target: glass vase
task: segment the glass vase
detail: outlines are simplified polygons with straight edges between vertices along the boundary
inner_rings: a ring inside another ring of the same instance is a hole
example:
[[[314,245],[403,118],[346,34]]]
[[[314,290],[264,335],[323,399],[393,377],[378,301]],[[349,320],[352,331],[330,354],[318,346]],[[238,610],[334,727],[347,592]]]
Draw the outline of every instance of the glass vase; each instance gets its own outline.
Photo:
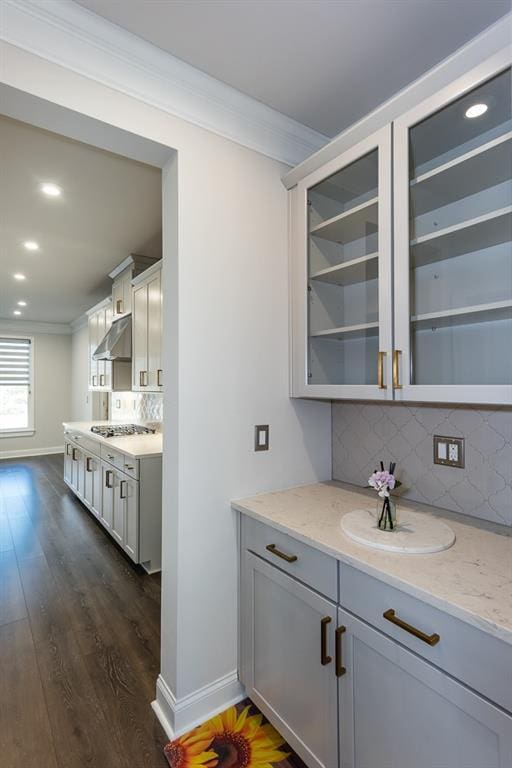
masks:
[[[389,531],[395,530],[397,526],[397,508],[395,500],[390,496],[385,499],[379,499],[377,506],[377,526],[380,530]]]

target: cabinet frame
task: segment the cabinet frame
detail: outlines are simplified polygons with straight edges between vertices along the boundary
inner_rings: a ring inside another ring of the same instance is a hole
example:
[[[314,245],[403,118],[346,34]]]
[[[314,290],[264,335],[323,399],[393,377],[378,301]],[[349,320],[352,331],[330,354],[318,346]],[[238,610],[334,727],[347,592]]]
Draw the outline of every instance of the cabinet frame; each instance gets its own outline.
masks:
[[[389,123],[300,181],[291,193],[291,216],[293,223],[291,234],[291,326],[292,330],[291,347],[291,396],[336,399],[390,400],[393,396],[391,369],[392,331],[392,314],[390,298],[392,289],[391,254],[392,250],[392,176],[392,129]],[[309,279],[307,198],[309,189],[374,150],[378,150],[378,254],[379,351],[386,353],[384,360],[384,388],[379,388],[377,384],[308,384],[308,283]]]
[[[410,256],[410,238],[409,201],[410,182],[409,167],[409,130],[415,125],[508,68],[511,64],[510,57],[506,60],[501,56],[494,57],[412,108],[394,121],[393,141],[394,259],[394,349],[402,351],[399,372],[401,388],[394,389],[395,401],[448,402],[486,404],[512,404],[512,384],[495,385],[455,384],[411,384],[413,368],[411,345]]]

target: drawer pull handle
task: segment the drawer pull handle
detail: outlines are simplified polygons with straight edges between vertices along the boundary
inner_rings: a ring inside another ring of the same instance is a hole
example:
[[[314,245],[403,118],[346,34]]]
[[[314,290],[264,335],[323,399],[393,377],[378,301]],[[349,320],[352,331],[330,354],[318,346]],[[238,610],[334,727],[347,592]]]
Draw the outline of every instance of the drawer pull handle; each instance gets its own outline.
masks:
[[[125,468],[129,470],[134,470],[134,466],[127,464],[125,464]]]
[[[321,621],[321,663],[323,667],[328,664],[332,661],[332,657],[328,655],[327,650],[327,627],[331,622],[331,617],[324,617]]]
[[[288,555],[278,549],[275,544],[270,544],[266,546],[267,550],[273,554],[289,563],[297,562],[298,557],[295,555]]]
[[[346,630],[346,626],[339,626],[335,631],[335,652],[336,658],[335,662],[336,670],[336,676],[338,677],[342,676],[346,673],[346,669],[342,663],[342,636]]]
[[[421,640],[431,646],[436,645],[440,640],[439,634],[435,633],[428,635],[409,624],[396,616],[394,609],[388,609],[383,613],[383,617],[387,620]]]

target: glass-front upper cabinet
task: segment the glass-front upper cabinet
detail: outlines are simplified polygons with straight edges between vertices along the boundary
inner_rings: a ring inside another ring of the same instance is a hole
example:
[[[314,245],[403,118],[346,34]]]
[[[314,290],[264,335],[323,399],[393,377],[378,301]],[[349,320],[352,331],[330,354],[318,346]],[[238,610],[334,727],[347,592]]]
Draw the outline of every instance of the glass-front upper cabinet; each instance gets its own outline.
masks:
[[[395,399],[422,400],[443,402],[512,403],[512,150],[511,69],[491,74],[470,89],[453,86],[410,111],[394,123],[394,271],[395,349],[393,356]]]
[[[384,399],[392,397],[390,356],[391,350],[391,127],[387,126],[301,181],[292,192],[294,225],[292,231],[292,311],[293,332],[292,395],[305,397]]]

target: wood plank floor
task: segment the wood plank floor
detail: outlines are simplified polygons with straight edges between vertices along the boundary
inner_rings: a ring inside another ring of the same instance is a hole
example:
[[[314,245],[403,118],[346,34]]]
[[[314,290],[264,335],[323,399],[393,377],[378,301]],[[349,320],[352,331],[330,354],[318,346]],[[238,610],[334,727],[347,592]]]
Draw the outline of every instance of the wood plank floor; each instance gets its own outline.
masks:
[[[162,752],[167,739],[150,708],[159,669],[160,639],[160,579],[133,565],[64,484],[62,455],[0,461],[0,765],[5,768],[163,768],[168,765]]]

